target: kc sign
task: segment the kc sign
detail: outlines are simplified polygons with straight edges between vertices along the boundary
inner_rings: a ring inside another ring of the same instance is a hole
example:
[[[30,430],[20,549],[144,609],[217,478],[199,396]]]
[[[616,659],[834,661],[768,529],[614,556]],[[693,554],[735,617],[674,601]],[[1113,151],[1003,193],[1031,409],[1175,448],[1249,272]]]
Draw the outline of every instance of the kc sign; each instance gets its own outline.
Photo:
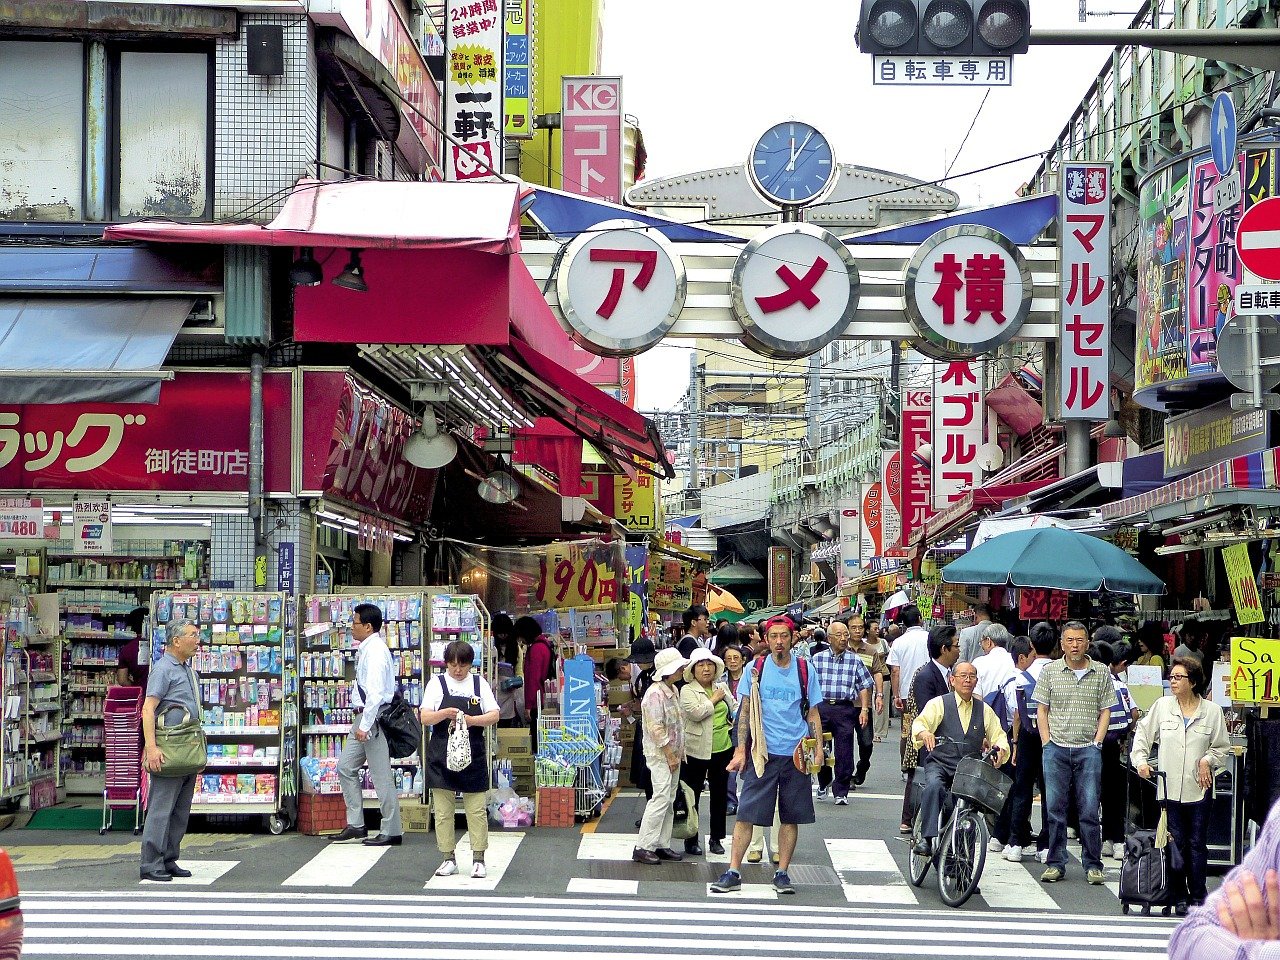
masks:
[[[819,351],[843,332],[856,311],[859,299],[859,272],[850,250],[829,232],[807,224],[785,223],[770,227],[748,243],[734,266],[731,283],[731,309],[743,328],[742,342],[763,355],[781,359],[796,359]]]
[[[557,293],[561,311],[574,340],[590,351],[607,356],[631,356],[655,346],[671,328],[685,303],[686,279],[683,260],[662,233],[629,221],[616,221],[618,228],[608,229],[609,224],[600,224],[583,233],[570,244],[557,278]]]
[[[1032,296],[1031,270],[1017,247],[997,231],[977,225],[961,225],[946,228],[930,236],[916,251],[907,266],[905,276],[905,303],[907,316],[924,342],[917,345],[922,352],[940,359],[963,359],[993,350],[1015,336],[1030,312]]]
[[[616,203],[622,202],[622,98],[620,77],[578,77],[563,77],[562,96],[562,187],[566,192]]]
[[[1111,168],[1101,164],[1067,164],[1061,168],[1062,186],[1060,241],[1062,248],[1061,325],[1061,418],[1069,419],[1107,420],[1110,412],[1109,380],[1110,360],[1111,266],[1110,222]]]

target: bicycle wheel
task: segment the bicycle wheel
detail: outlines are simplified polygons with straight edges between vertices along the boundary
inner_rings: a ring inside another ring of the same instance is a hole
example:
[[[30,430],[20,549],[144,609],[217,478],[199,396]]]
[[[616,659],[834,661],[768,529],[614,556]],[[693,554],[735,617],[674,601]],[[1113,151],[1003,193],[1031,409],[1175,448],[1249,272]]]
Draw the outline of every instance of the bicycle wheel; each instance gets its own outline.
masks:
[[[969,899],[977,888],[985,863],[988,835],[985,821],[979,812],[966,806],[957,812],[942,840],[938,863],[939,892],[943,902],[952,907],[959,907]]]
[[[915,852],[915,845],[922,833],[922,817],[918,810],[913,822],[913,829],[910,841],[912,845],[909,857],[909,872],[911,883],[917,887],[922,886],[933,858],[919,855]]]

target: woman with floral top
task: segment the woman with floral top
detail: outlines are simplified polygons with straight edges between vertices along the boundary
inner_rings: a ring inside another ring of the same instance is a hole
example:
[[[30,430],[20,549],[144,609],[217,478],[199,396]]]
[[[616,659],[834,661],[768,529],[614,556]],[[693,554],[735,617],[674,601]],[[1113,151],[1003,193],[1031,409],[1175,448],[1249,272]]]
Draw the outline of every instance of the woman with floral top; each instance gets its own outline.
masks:
[[[687,663],[676,648],[666,648],[656,654],[653,671],[653,682],[642,699],[643,751],[651,776],[653,791],[642,818],[638,843],[633,852],[633,861],[654,866],[663,860],[680,861],[682,856],[671,849],[675,797],[679,782],[678,774],[685,755],[683,722],[678,693],[674,685]]]

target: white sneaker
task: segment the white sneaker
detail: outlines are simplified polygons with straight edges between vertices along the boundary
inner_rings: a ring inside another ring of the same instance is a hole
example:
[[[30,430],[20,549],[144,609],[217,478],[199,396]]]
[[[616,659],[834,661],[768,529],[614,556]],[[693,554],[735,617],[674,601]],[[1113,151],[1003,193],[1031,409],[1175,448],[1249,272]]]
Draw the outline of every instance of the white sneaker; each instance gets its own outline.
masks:
[[[1074,828],[1068,827],[1066,831],[1067,839],[1072,840],[1078,839],[1078,831]]]
[[[995,853],[1001,853],[1004,847],[1004,843],[993,837],[989,840],[988,847],[988,852]]]
[[[1114,845],[1112,853],[1113,858],[1118,861],[1122,861],[1124,858],[1124,844],[1118,843]]]
[[[847,806],[848,802],[847,797],[839,796],[834,798],[834,804],[838,806]]]
[[[1023,858],[1023,847],[1012,844],[1005,846],[1002,855],[1003,859],[1010,862],[1020,862]]]
[[[459,871],[455,860],[449,859],[443,862],[435,872],[435,876],[440,877],[446,877],[454,875]]]
[[[1109,857],[1113,856],[1113,841],[1103,841],[1101,856],[1104,857]]]
[[[471,879],[480,879],[485,878],[487,874],[484,862],[474,862],[471,873]]]
[[[829,788],[818,786],[816,793],[816,797],[819,799],[825,799],[828,794]]]
[[[1042,850],[1037,850],[1035,857],[1037,861],[1043,864],[1047,864],[1047,860],[1049,851],[1046,849]]]

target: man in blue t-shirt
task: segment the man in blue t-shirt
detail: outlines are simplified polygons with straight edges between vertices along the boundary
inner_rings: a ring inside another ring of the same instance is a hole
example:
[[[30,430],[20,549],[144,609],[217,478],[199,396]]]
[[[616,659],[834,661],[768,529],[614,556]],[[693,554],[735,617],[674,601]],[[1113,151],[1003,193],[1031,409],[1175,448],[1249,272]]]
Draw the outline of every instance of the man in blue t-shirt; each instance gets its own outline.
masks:
[[[750,842],[753,826],[772,827],[776,807],[781,826],[779,832],[779,860],[773,883],[779,894],[794,894],[787,870],[797,842],[799,824],[815,823],[810,773],[797,767],[795,753],[802,740],[812,736],[819,765],[822,761],[822,730],[818,707],[822,697],[816,671],[791,654],[797,628],[790,618],[778,615],[766,623],[766,640],[771,654],[750,663],[739,684],[738,746],[727,769],[742,775],[730,867],[711,887],[712,892],[731,892],[741,888],[740,865]]]

